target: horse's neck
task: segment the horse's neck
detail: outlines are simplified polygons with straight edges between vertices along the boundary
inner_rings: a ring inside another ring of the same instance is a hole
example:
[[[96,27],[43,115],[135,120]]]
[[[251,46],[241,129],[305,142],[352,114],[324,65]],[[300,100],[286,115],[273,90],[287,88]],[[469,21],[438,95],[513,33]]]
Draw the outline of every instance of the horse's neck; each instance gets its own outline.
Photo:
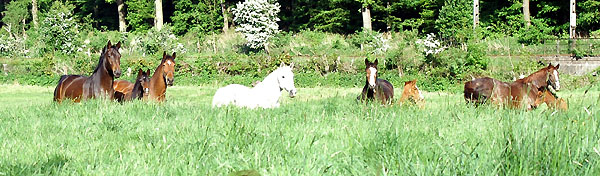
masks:
[[[164,79],[163,74],[163,70],[162,61],[161,64],[156,69],[152,76],[151,81],[150,79],[151,88],[154,89],[152,92],[155,92],[158,94],[161,94],[165,92],[166,90],[166,82]],[[155,91],[159,91],[157,92]]]
[[[136,83],[135,81],[134,86],[131,92],[131,98],[134,99],[138,97],[142,92],[143,91],[142,88],[141,84],[138,79],[137,81],[136,79]]]
[[[527,83],[543,84],[547,81],[545,81],[547,73],[547,70],[545,69],[538,71],[522,79]]]
[[[253,88],[250,90],[257,91],[263,91],[269,93],[277,93],[277,95],[280,95],[282,90],[281,89],[277,81],[277,75],[273,73],[271,73],[261,82],[258,84]]]
[[[101,86],[103,82],[110,82],[107,87],[109,86],[112,87],[114,78],[109,72],[108,68],[107,70],[107,65],[108,63],[103,55],[101,58],[96,68],[90,77],[90,79],[95,80],[99,80],[96,82],[92,82]]]

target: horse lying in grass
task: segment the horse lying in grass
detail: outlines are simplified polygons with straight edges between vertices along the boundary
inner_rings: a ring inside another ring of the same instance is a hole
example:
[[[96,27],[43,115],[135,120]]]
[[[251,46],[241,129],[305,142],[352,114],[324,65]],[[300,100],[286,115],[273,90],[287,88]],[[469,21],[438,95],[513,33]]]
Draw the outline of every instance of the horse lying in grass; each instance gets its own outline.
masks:
[[[566,111],[568,109],[568,105],[566,101],[562,98],[558,98],[558,96],[554,93],[551,91],[547,89],[544,90],[539,92],[538,93],[538,99],[536,100],[536,104],[539,105],[542,103],[546,103],[546,104],[550,110],[551,109]]]
[[[534,73],[524,78],[515,81],[511,83],[504,82],[487,77],[474,79],[465,83],[464,90],[464,97],[467,102],[474,103],[477,105],[490,101],[494,104],[516,108],[520,108],[524,106],[528,109],[532,109],[537,107],[536,102],[540,91],[543,91],[551,87],[558,91],[560,88],[559,78],[558,74],[559,65],[555,66],[551,65],[545,67]]]
[[[356,98],[362,102],[368,102],[374,100],[376,100],[382,104],[391,104],[393,99],[394,95],[393,85],[386,80],[378,78],[377,73],[377,68],[378,60],[371,62],[367,59],[365,59],[365,66],[366,78],[365,85],[360,96]]]
[[[148,96],[150,87],[150,72],[149,68],[145,73],[142,69],[139,69],[138,74],[134,83],[124,80],[116,80],[113,85],[115,92],[114,98],[119,102],[128,101],[135,99],[141,99]]]
[[[286,66],[282,63],[276,70],[271,73],[262,81],[252,88],[237,84],[232,84],[218,89],[213,97],[212,106],[215,107],[219,107],[229,105],[235,105],[239,107],[244,107],[252,109],[260,107],[261,108],[276,108],[280,106],[279,100],[282,92],[284,90],[288,91],[290,97],[295,98],[297,91],[294,85],[293,62],[290,66]]]
[[[417,81],[418,80],[414,79],[416,80],[406,81],[404,87],[401,97],[398,102],[401,104],[403,104],[407,102],[409,102],[417,104],[420,108],[424,108],[425,102],[424,98],[420,90],[416,85]]]
[[[121,46],[121,41],[114,45],[113,46],[110,41],[103,49],[98,63],[91,76],[73,75],[62,75],[54,91],[54,98],[53,100],[59,103],[66,99],[70,99],[76,102],[87,99],[104,97],[102,98],[113,99],[114,93],[113,84],[114,78],[119,78],[121,74],[120,61],[121,56],[119,50]]]

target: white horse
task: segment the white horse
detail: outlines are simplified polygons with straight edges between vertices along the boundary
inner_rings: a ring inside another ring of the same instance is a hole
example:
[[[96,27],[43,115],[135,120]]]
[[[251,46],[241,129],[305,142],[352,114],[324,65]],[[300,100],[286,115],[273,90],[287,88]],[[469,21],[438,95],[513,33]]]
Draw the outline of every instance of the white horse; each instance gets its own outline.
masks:
[[[278,68],[267,76],[264,80],[252,88],[237,84],[232,84],[218,89],[213,97],[212,106],[215,107],[220,107],[226,105],[233,104],[240,107],[245,107],[253,109],[258,107],[265,108],[275,108],[280,106],[279,100],[282,90],[286,90],[292,98],[296,96],[297,91],[294,85],[293,62],[290,66],[286,66],[282,63],[279,68]]]

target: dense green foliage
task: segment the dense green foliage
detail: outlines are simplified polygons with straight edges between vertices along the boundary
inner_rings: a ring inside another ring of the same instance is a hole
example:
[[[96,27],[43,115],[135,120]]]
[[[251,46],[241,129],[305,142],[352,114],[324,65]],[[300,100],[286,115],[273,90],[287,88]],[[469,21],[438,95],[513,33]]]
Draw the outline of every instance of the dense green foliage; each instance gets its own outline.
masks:
[[[596,87],[586,95],[581,91],[558,93],[569,100],[570,110],[563,112],[553,112],[544,106],[532,111],[501,109],[490,106],[476,108],[465,105],[461,94],[425,93],[427,103],[424,110],[409,106],[396,106],[365,105],[356,103],[355,99],[360,90],[356,88],[299,88],[297,98],[283,97],[281,107],[277,109],[250,110],[231,107],[214,109],[209,106],[216,87],[169,87],[166,103],[128,102],[122,104],[99,100],[93,100],[78,104],[55,104],[51,102],[53,87],[1,85],[0,90],[0,102],[9,102],[0,104],[0,136],[4,137],[0,142],[0,175],[84,175],[89,174],[112,175],[223,175],[242,170],[254,170],[263,175],[456,175],[530,175],[534,174],[563,175],[598,175],[600,171],[599,124],[599,91]]]

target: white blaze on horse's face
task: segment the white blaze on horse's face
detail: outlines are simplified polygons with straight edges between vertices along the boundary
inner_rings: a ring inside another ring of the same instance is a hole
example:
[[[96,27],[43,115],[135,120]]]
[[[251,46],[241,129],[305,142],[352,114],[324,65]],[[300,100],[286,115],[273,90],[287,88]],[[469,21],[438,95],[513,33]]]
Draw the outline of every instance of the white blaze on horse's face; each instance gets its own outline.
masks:
[[[369,67],[368,70],[368,83],[370,88],[374,88],[376,84],[376,79],[377,69],[373,67]]]
[[[557,70],[554,70],[553,72],[554,82],[555,80],[554,84],[554,88],[557,92],[560,88],[560,86],[558,74],[559,74]]]
[[[417,85],[415,85],[415,87],[417,90],[420,97],[420,99],[424,99],[424,97],[421,92]]]
[[[285,90],[289,92],[289,96],[293,98],[294,97],[296,96],[297,91],[294,84],[294,75],[291,68],[289,66],[285,66],[280,68],[278,78],[277,77],[279,84],[280,88]]]

